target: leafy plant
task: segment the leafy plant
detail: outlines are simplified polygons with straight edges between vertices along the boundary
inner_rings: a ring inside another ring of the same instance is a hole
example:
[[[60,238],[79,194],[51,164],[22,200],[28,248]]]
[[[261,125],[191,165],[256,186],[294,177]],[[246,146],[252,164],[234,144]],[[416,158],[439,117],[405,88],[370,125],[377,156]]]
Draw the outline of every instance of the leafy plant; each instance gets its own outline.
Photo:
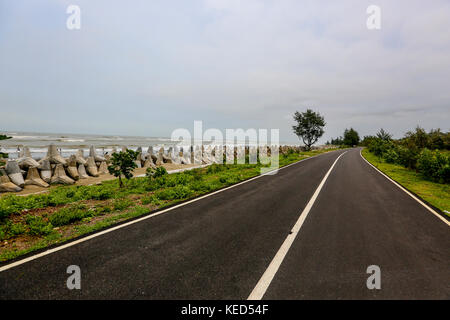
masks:
[[[119,211],[123,210],[133,205],[133,202],[131,200],[124,198],[122,199],[116,199],[113,204],[113,206],[114,210]]]
[[[74,222],[79,221],[87,217],[93,216],[93,212],[88,210],[86,206],[81,204],[77,204],[79,205],[74,205],[66,208],[62,208],[50,216],[49,220],[52,225],[56,227],[60,226],[67,225]]]
[[[27,215],[25,220],[27,225],[29,229],[28,233],[31,235],[45,235],[50,234],[53,230],[53,225],[49,223],[44,221],[42,217],[38,216]]]
[[[122,188],[123,186],[122,175],[128,180],[133,177],[133,170],[138,167],[135,162],[139,154],[138,152],[128,149],[125,151],[121,151],[117,153],[113,153],[111,159],[111,163],[108,167],[109,173],[119,178],[119,187]]]
[[[163,176],[168,174],[166,169],[164,167],[160,166],[161,167],[153,168],[147,168],[146,173],[147,178],[156,179]]]

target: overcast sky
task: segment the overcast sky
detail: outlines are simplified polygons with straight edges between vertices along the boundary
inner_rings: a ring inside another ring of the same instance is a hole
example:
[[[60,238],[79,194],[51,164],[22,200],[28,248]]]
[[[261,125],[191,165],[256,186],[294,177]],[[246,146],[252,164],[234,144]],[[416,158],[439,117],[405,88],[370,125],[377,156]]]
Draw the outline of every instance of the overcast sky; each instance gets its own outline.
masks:
[[[327,123],[322,141],[340,135],[346,127],[354,127],[361,135],[374,134],[381,126],[398,137],[419,124],[428,130],[439,127],[448,131],[450,126],[450,0],[363,1],[235,0],[145,0],[141,1],[81,0],[0,0],[0,130],[69,133],[86,133],[153,136],[169,136],[175,128],[193,128],[193,120],[203,120],[205,128],[279,128],[282,141],[297,142],[291,128],[293,112],[312,108],[324,115]],[[71,3],[81,7],[81,30],[66,29],[67,8]],[[368,30],[366,9],[371,3],[381,7],[381,30]]]

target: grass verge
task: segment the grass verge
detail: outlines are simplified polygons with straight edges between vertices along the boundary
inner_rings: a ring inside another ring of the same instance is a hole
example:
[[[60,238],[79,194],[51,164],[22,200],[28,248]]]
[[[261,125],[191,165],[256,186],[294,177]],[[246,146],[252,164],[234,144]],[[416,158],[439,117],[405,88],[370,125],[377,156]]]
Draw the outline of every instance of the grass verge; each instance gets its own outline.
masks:
[[[8,195],[0,197],[0,261],[7,261],[28,253],[70,240],[78,237],[148,213],[187,200],[224,188],[256,176],[260,174],[261,164],[219,165],[214,164],[207,167],[166,175],[156,178],[139,177],[130,179],[126,184],[126,188],[119,188],[117,180],[104,181],[101,185],[83,186],[63,186],[51,189],[48,193],[24,196]],[[300,160],[336,149],[329,149],[280,155],[279,163],[282,167]]]
[[[365,148],[361,151],[364,158],[381,171],[410,191],[414,193],[433,206],[440,210],[449,217],[450,205],[450,185],[432,182],[424,179],[421,174],[397,164],[386,163],[383,159],[376,156]]]

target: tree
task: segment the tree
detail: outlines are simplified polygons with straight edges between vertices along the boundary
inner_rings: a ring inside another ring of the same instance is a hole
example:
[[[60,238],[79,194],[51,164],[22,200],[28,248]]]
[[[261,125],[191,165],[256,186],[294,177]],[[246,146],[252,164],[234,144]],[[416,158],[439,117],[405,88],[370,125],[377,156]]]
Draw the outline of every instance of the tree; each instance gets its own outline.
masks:
[[[348,129],[345,129],[344,134],[343,140],[343,144],[349,146],[355,146],[359,144],[360,138],[358,133],[352,128]]]
[[[324,134],[323,128],[326,124],[323,117],[317,112],[313,112],[310,108],[305,112],[300,113],[297,111],[294,115],[294,119],[297,123],[297,125],[293,126],[293,130],[296,135],[301,138],[307,149],[309,150],[314,143]]]
[[[133,177],[132,171],[138,166],[135,162],[137,158],[139,153],[132,150],[128,149],[125,151],[121,151],[117,153],[113,153],[111,157],[111,163],[108,167],[109,173],[119,178],[119,185],[121,189],[123,186],[122,175],[128,180]]]
[[[335,139],[332,138],[331,140],[331,144],[337,146],[341,146],[343,143],[343,139],[342,137],[338,137]]]
[[[376,135],[376,137],[380,139],[385,141],[389,141],[392,140],[392,135],[386,131],[385,131],[382,127]]]

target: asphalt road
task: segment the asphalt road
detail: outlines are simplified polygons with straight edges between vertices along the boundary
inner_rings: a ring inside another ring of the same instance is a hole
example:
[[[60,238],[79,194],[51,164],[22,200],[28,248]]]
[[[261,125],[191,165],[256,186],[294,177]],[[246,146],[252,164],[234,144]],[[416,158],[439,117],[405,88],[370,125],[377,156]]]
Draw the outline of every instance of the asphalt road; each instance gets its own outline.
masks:
[[[262,177],[178,208],[0,272],[0,299],[247,299],[283,243],[329,169],[343,150],[321,155],[280,170],[276,175]],[[264,295],[265,299],[450,299],[450,231],[448,226],[371,167],[360,157],[359,149],[351,149],[340,157],[322,188],[296,237]],[[66,286],[67,275],[66,270],[69,265],[78,265],[81,270],[81,290],[69,290]],[[368,290],[366,268],[371,265],[378,265],[381,271],[381,289]]]

